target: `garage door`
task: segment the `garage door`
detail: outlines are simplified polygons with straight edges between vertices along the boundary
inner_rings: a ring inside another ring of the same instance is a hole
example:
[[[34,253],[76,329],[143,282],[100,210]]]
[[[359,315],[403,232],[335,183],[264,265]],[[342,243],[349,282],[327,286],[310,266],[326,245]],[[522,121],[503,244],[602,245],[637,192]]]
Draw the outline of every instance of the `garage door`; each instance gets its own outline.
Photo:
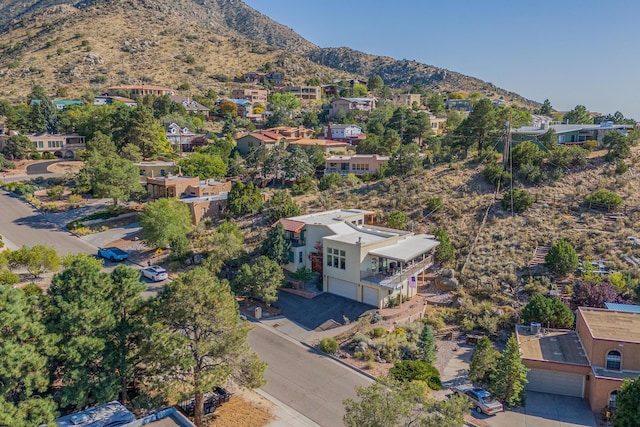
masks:
[[[365,304],[371,305],[375,307],[378,307],[379,303],[378,298],[378,290],[374,288],[363,286],[363,298],[362,302]]]
[[[584,380],[584,375],[559,372],[555,371],[536,369],[531,369],[527,376],[528,382],[526,386],[527,390],[567,396],[579,397],[583,398]]]
[[[329,277],[328,292],[337,295],[345,297],[353,300],[357,300],[357,288],[356,284],[351,283],[331,277]]]

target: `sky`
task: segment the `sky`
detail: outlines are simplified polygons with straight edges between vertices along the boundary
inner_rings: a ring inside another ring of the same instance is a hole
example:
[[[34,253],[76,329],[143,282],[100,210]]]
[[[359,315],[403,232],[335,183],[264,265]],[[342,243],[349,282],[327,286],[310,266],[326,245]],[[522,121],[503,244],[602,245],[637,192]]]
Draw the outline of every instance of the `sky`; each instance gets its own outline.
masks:
[[[321,47],[348,47],[372,54],[412,60],[447,69],[484,80],[538,102],[549,99],[555,110],[566,111],[583,104],[588,110],[607,114],[621,111],[625,116],[640,120],[640,64],[640,0],[612,0],[604,1],[580,0],[392,0],[244,0],[246,4],[295,31],[309,41]]]

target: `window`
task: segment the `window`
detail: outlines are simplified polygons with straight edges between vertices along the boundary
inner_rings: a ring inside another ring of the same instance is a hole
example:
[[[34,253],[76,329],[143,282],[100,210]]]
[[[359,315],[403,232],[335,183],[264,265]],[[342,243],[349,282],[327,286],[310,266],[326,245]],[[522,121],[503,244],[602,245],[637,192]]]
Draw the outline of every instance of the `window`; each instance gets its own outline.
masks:
[[[346,251],[342,250],[327,248],[327,266],[332,267],[338,269],[346,270]]]
[[[609,399],[609,408],[611,409],[613,409],[617,408],[617,402],[616,404],[618,391],[617,390],[612,392],[611,393]]]
[[[606,369],[615,370],[620,370],[621,368],[621,353],[615,350],[612,351],[611,351],[607,354],[606,363]]]
[[[301,263],[303,262],[303,254],[301,250],[299,253],[299,258],[298,262]]]
[[[294,255],[293,251],[290,251],[289,254],[289,262],[292,263],[294,262]]]

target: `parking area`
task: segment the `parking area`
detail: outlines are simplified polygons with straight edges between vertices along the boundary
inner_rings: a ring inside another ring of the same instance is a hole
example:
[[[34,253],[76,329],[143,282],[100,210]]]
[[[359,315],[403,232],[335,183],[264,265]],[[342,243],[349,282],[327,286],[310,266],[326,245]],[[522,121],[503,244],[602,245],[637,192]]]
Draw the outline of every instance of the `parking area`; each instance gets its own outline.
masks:
[[[587,400],[571,397],[528,391],[527,396],[526,407],[509,410],[491,417],[474,414],[475,418],[480,419],[492,427],[547,427],[597,427],[594,415],[590,408]]]
[[[274,305],[280,309],[283,316],[309,330],[315,330],[321,327],[336,326],[344,325],[347,321],[355,321],[363,314],[368,311],[372,310],[372,306],[367,305],[335,295],[326,293],[321,294],[312,299],[306,298],[286,292],[278,292],[278,300]]]

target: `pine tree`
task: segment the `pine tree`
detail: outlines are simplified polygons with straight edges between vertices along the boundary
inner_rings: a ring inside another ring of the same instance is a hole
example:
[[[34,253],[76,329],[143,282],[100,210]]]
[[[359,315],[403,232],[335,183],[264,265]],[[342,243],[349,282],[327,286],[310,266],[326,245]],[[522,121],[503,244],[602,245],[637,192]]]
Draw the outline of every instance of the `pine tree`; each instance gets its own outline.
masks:
[[[429,363],[434,363],[436,359],[436,351],[435,340],[430,326],[425,324],[422,330],[418,341],[417,346],[419,350],[419,356],[420,360],[425,361]]]
[[[616,397],[616,411],[613,417],[613,425],[616,427],[635,427],[640,425],[640,382],[637,378],[634,380],[625,379],[622,384],[621,388]]]
[[[495,365],[496,360],[500,357],[500,353],[494,349],[493,345],[488,337],[485,336],[478,341],[472,352],[469,370],[469,376],[473,383],[476,383],[484,386],[488,384]]]
[[[491,375],[491,381],[490,390],[497,399],[505,402],[508,406],[513,407],[524,405],[526,397],[525,392],[525,385],[527,382],[527,374],[528,370],[522,362],[518,342],[513,334],[508,341],[506,347],[501,356],[497,361],[495,370]]]
[[[261,246],[260,253],[275,261],[281,265],[287,264],[289,261],[289,253],[291,248],[291,244],[285,240],[285,232],[283,224],[279,223],[274,227],[272,227],[268,230],[266,238]]]

